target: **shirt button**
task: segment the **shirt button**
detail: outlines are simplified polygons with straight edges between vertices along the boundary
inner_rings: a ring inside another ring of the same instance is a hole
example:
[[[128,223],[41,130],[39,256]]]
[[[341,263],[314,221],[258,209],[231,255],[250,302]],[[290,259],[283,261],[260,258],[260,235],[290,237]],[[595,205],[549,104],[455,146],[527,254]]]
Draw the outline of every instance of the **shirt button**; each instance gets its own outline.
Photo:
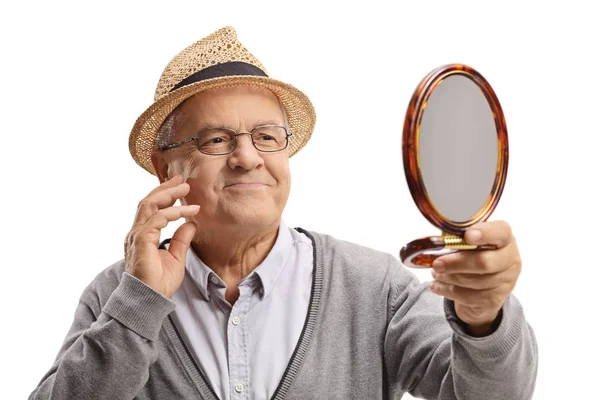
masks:
[[[243,391],[244,387],[242,384],[236,384],[235,386],[235,390],[237,393],[241,393]]]
[[[237,326],[238,325],[240,324],[240,318],[238,317],[233,317],[232,320],[233,325]]]
[[[214,284],[218,284],[219,283],[219,279],[215,276],[214,275],[210,277],[212,278],[210,278],[212,283]]]

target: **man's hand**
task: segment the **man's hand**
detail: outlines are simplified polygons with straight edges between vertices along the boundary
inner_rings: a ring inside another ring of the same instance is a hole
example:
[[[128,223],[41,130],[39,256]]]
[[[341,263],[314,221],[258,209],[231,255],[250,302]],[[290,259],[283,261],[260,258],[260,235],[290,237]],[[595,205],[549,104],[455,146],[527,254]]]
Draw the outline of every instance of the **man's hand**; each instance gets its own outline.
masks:
[[[490,244],[497,246],[497,250],[469,251],[463,251],[443,256],[437,259],[433,264],[431,288],[436,293],[454,301],[456,314],[462,321],[468,325],[469,333],[474,336],[484,336],[494,331],[496,319],[500,317],[499,313],[505,301],[515,286],[521,270],[521,262],[519,252],[510,227],[506,222],[496,221],[476,224],[465,232],[464,238],[467,243],[479,245]]]
[[[170,222],[183,217],[189,217],[198,213],[200,207],[196,205],[182,206],[173,206],[176,200],[186,195],[191,189],[181,176],[176,176],[160,185],[151,192],[139,203],[137,212],[132,229],[128,234],[125,241],[125,261],[126,271],[165,296],[169,298],[174,294],[181,284],[184,276],[186,252],[197,229],[193,222],[186,222],[175,231],[168,250],[159,250],[160,232]]]

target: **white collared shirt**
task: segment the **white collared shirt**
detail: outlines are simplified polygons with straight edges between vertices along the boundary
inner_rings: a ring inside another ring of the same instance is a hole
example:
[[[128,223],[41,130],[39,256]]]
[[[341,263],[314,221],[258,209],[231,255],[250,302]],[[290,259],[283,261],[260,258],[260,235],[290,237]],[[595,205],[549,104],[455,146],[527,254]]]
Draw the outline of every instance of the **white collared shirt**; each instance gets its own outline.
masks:
[[[190,246],[186,258],[186,274],[182,285],[172,298],[177,306],[172,319],[203,373],[220,399],[269,399],[275,391],[297,344],[306,318],[310,297],[313,267],[313,249],[311,240],[304,234],[289,228],[281,221],[277,239],[269,254],[257,268],[239,283],[239,297],[232,307],[225,297],[226,285],[207,265],[203,263]]]

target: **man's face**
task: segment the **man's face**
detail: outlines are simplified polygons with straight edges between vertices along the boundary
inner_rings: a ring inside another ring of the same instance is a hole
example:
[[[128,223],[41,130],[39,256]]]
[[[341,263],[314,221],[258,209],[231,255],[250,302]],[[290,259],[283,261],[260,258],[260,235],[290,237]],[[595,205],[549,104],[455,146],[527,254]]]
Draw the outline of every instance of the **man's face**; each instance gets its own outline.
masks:
[[[289,155],[286,150],[273,153],[260,152],[253,146],[250,135],[240,135],[234,153],[219,156],[207,155],[198,151],[197,142],[193,141],[173,150],[156,153],[158,161],[155,165],[162,179],[177,175],[182,175],[190,186],[190,191],[184,200],[185,204],[201,205],[200,213],[194,218],[201,230],[203,226],[235,225],[239,229],[265,227],[278,223],[288,198],[290,189]],[[255,126],[269,124],[284,125],[284,116],[278,99],[268,90],[249,86],[238,86],[202,92],[192,97],[182,104],[180,118],[175,127],[175,141],[181,141],[196,136],[200,130],[215,127],[229,128],[239,132],[250,132]]]

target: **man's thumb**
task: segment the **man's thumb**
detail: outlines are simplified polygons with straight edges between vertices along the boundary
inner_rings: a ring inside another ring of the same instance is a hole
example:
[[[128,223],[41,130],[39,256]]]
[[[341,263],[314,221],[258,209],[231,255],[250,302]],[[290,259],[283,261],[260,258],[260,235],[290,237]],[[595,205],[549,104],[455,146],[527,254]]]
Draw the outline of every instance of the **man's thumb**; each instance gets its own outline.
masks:
[[[168,250],[175,258],[183,264],[185,264],[186,253],[195,234],[197,230],[197,226],[194,222],[188,221],[180,226],[175,232],[170,242]]]

